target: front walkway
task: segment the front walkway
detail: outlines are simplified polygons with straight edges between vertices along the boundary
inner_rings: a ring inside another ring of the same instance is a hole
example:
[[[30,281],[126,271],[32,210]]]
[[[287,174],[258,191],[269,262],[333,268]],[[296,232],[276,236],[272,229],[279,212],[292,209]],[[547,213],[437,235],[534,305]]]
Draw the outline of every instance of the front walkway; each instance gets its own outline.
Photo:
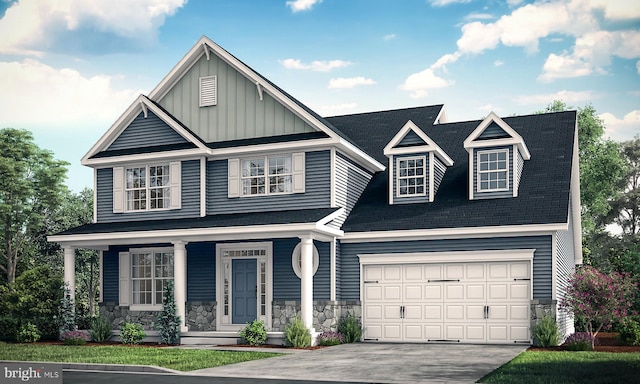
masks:
[[[356,343],[324,348],[303,353],[294,353],[283,356],[194,371],[187,373],[194,375],[225,377],[271,378],[276,379],[341,381],[387,383],[472,383],[509,361],[529,346],[522,345],[494,345],[404,344]]]

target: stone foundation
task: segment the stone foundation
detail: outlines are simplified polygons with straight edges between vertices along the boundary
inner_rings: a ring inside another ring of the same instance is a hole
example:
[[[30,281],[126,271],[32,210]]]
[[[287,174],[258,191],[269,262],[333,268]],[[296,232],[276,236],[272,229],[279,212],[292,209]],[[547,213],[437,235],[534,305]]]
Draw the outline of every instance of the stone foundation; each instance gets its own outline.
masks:
[[[190,332],[191,331],[216,331],[216,307],[217,303],[214,301],[192,301],[186,303],[186,324]]]
[[[159,311],[130,311],[128,306],[120,306],[114,303],[99,303],[99,309],[100,315],[104,316],[109,322],[114,330],[119,330],[124,323],[137,323],[142,325],[145,330],[153,330],[153,324],[156,320]]]
[[[339,319],[348,315],[352,315],[360,320],[361,316],[361,306],[359,301],[313,301],[313,326],[317,332],[332,331],[337,331],[337,327]],[[284,331],[285,326],[294,318],[301,315],[301,306],[299,301],[273,301],[272,312],[272,331]]]

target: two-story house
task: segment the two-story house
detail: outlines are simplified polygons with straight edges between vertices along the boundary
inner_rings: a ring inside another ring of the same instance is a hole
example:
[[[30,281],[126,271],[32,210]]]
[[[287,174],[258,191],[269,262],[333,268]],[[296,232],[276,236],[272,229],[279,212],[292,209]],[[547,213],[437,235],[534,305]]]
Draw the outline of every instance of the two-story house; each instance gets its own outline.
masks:
[[[580,213],[576,113],[568,112],[501,118],[491,112],[484,120],[448,123],[442,105],[438,105],[323,118],[204,36],[148,95],[140,95],[83,158],[81,164],[94,168],[94,223],[49,236],[64,248],[65,281],[74,287],[74,257],[76,248],[97,249],[101,255],[100,311],[116,326],[128,320],[150,327],[161,306],[164,283],[173,279],[184,343],[236,343],[237,331],[252,319],[264,319],[272,342],[278,342],[286,323],[298,314],[310,330],[335,330],[338,319],[350,313],[361,319],[367,340],[411,342],[531,343],[531,324],[545,312],[553,314],[565,334],[573,331],[573,320],[556,309],[576,264],[581,263]]]

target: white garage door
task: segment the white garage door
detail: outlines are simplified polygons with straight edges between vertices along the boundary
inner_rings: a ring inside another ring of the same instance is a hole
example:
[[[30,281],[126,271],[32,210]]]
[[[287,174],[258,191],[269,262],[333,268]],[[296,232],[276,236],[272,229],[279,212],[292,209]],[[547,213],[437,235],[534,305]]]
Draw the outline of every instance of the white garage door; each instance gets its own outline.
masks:
[[[386,265],[364,265],[363,319],[366,340],[406,342],[430,342],[499,343],[530,342],[529,318],[531,290],[530,265],[529,261],[501,262]]]

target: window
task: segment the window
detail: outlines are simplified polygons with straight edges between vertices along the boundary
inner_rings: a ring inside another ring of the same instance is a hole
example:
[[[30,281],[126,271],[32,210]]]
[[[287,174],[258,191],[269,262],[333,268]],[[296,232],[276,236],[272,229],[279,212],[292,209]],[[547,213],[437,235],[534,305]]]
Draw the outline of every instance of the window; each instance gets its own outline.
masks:
[[[426,173],[425,166],[426,160],[425,156],[421,156],[417,157],[412,157],[398,158],[397,163],[397,196],[418,196],[426,194]]]
[[[292,159],[290,155],[279,156],[267,156],[259,158],[249,159],[242,160],[242,172],[241,176],[242,182],[242,195],[266,195],[275,194],[292,193]]]
[[[481,192],[498,191],[509,190],[508,181],[509,174],[508,169],[509,164],[508,157],[508,149],[503,150],[481,151],[478,152],[477,164],[478,170],[478,190]]]
[[[153,251],[149,250],[131,251],[131,258],[132,268],[131,272],[132,286],[132,304],[137,305],[161,305],[163,296],[164,288],[167,282],[173,279],[173,253],[160,250]]]
[[[127,211],[133,211],[163,209],[168,209],[170,205],[170,192],[171,194],[169,165],[154,165],[150,166],[145,166],[126,168],[125,179],[125,185],[126,207]]]

